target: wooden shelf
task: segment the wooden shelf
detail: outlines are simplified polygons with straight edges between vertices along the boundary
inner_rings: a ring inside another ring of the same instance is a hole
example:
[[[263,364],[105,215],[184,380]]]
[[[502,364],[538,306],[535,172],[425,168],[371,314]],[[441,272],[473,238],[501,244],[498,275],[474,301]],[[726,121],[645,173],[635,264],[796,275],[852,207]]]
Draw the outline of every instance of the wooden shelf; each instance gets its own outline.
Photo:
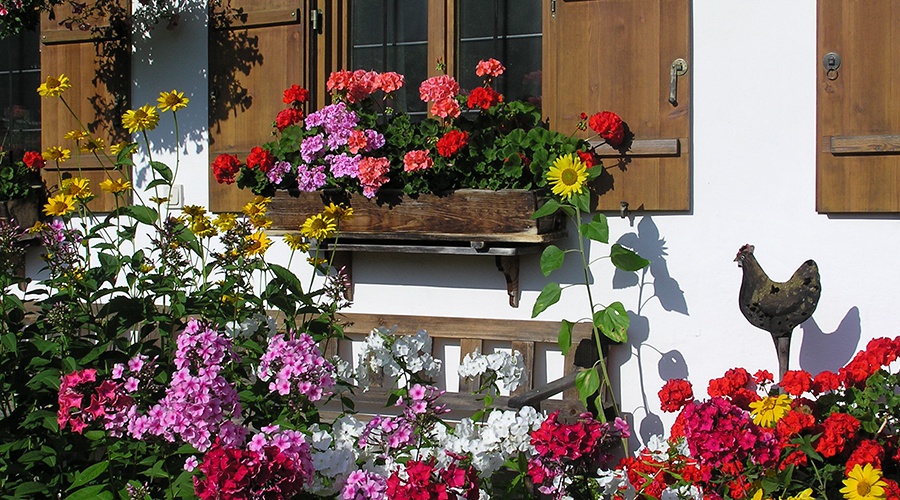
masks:
[[[337,245],[329,240],[319,242],[317,250],[321,253],[335,252],[334,264],[336,268],[344,268],[350,283],[347,299],[352,300],[353,281],[352,276],[352,257],[354,252],[451,255],[494,256],[497,269],[505,276],[510,306],[515,308],[519,306],[520,287],[519,282],[520,256],[542,252],[544,247],[549,243],[564,238],[567,234],[564,230],[545,234],[541,241],[536,242],[466,241],[402,240],[341,238]]]

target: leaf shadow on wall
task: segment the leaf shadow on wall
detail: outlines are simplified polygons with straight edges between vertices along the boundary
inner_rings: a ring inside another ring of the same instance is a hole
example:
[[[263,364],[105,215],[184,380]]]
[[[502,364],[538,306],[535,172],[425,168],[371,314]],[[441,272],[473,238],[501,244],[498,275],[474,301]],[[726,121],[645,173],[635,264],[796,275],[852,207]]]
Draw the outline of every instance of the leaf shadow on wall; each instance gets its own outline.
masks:
[[[861,337],[861,321],[858,307],[854,306],[850,309],[834,331],[827,333],[823,331],[813,317],[800,325],[803,335],[799,358],[800,367],[814,376],[826,369],[835,372],[851,360],[857,350],[859,341]]]

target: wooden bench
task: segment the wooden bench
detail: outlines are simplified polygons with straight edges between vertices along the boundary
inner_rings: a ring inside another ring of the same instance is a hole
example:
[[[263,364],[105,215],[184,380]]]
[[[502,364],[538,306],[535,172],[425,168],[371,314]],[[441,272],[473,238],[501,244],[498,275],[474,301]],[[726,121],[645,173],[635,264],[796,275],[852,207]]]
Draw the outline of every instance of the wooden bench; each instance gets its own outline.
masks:
[[[527,377],[525,383],[507,396],[496,396],[493,406],[497,408],[519,408],[526,405],[549,411],[560,410],[563,417],[572,417],[584,411],[574,386],[575,375],[578,371],[575,346],[583,339],[590,339],[591,333],[590,325],[584,324],[576,325],[573,332],[573,347],[563,360],[563,378],[535,387],[535,368],[543,365],[535,357],[549,350],[558,350],[557,341],[560,323],[552,321],[508,320],[397,315],[346,313],[339,315],[339,319],[348,323],[343,329],[348,338],[340,342],[361,341],[376,327],[396,328],[395,334],[413,334],[423,328],[432,339],[432,355],[447,364],[443,351],[446,346],[459,347],[459,362],[469,353],[477,351],[487,354],[493,351],[492,347],[507,347],[522,353],[525,362]],[[478,387],[478,381],[459,379],[459,392],[446,392],[439,400],[453,410],[449,418],[469,416],[484,407],[482,396],[473,394]],[[396,410],[385,407],[391,387],[373,386],[366,392],[359,390],[347,395],[353,400],[357,411],[365,413],[389,413]],[[331,342],[326,348],[326,356],[340,354],[342,358],[355,366],[357,359],[351,359],[349,346]],[[446,387],[448,379],[457,375],[442,369],[445,380],[435,380],[437,386]],[[548,399],[561,392],[563,399]],[[338,408],[330,405],[326,409],[330,413]]]

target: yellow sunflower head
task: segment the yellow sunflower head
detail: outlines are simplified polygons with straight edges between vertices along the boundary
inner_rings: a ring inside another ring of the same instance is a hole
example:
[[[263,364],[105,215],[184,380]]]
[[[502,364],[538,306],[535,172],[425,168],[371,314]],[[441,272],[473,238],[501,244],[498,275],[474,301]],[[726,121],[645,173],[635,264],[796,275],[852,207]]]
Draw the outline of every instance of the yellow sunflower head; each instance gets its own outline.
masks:
[[[63,138],[67,140],[81,141],[90,137],[86,132],[79,130],[73,130],[64,134]]]
[[[98,151],[102,151],[105,147],[105,141],[101,138],[93,138],[87,137],[84,143],[80,147],[81,151],[89,153],[94,153]]]
[[[236,224],[237,219],[237,215],[233,213],[220,213],[213,222],[219,230],[219,231],[224,232],[228,231],[234,228]]]
[[[146,131],[153,130],[157,125],[159,121],[159,114],[156,107],[149,105],[145,105],[135,110],[130,110],[125,112],[122,118],[122,122],[125,127],[130,133],[134,133],[138,131]]]
[[[309,245],[301,235],[294,233],[288,233],[284,235],[284,241],[292,251],[298,251],[305,252],[309,250]]]
[[[61,97],[62,93],[71,88],[70,79],[64,74],[62,74],[58,77],[48,76],[44,82],[37,89],[38,95],[45,97]]]
[[[547,174],[547,179],[551,186],[551,191],[562,199],[567,200],[573,195],[582,193],[588,177],[585,164],[576,154],[569,154],[558,157],[550,168]]]
[[[205,215],[207,211],[204,207],[196,205],[185,205],[183,208],[183,213],[191,218],[201,217]]]
[[[249,218],[251,219],[265,216],[267,212],[267,208],[268,204],[271,200],[271,198],[265,198],[258,196],[255,199],[249,202],[242,208],[242,212]]]
[[[843,480],[844,487],[840,491],[846,500],[873,500],[886,498],[885,489],[887,485],[882,478],[882,471],[867,463],[864,467],[857,463],[850,472],[847,478]]]
[[[132,187],[131,183],[124,179],[120,178],[115,180],[107,179],[99,183],[99,186],[102,191],[110,193],[115,194],[130,190]]]
[[[89,180],[85,178],[77,177],[62,180],[61,193],[65,194],[79,200],[84,200],[93,196],[93,194],[90,189]]]
[[[158,103],[157,107],[164,112],[169,110],[176,111],[185,108],[189,102],[189,99],[184,97],[184,92],[179,92],[173,89],[171,92],[161,92],[157,101]]]
[[[757,401],[749,403],[754,424],[764,427],[775,427],[775,425],[791,408],[791,398],[785,394],[781,394],[777,396],[768,396]]]
[[[218,231],[216,226],[213,223],[211,219],[205,216],[192,218],[191,225],[191,231],[197,236],[203,238],[208,238],[216,235]]]
[[[322,214],[317,214],[306,219],[300,229],[301,234],[306,237],[311,239],[322,240],[333,236],[337,228],[335,220]]]
[[[71,158],[71,151],[57,146],[52,146],[54,147],[50,147],[41,154],[43,158],[48,161],[53,161],[62,162],[67,160]]]
[[[247,256],[262,255],[268,249],[272,242],[270,238],[261,230],[260,230],[245,237],[245,241],[246,245],[244,253]]]
[[[327,216],[338,221],[351,219],[353,216],[353,211],[352,207],[345,206],[342,204],[336,205],[333,203],[331,203],[324,208],[323,213]]]
[[[43,210],[46,215],[51,216],[64,216],[76,211],[75,198],[66,194],[61,193],[51,197],[45,205]]]

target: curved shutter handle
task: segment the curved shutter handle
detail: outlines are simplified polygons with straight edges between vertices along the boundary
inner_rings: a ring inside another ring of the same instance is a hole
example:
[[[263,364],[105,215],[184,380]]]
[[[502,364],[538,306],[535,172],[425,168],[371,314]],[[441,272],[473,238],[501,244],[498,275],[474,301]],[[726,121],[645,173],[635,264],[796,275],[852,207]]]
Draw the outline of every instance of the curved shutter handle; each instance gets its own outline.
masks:
[[[682,58],[678,58],[673,61],[670,70],[670,93],[668,102],[674,106],[678,105],[677,96],[677,77],[682,76],[687,73],[688,67],[687,62]]]

